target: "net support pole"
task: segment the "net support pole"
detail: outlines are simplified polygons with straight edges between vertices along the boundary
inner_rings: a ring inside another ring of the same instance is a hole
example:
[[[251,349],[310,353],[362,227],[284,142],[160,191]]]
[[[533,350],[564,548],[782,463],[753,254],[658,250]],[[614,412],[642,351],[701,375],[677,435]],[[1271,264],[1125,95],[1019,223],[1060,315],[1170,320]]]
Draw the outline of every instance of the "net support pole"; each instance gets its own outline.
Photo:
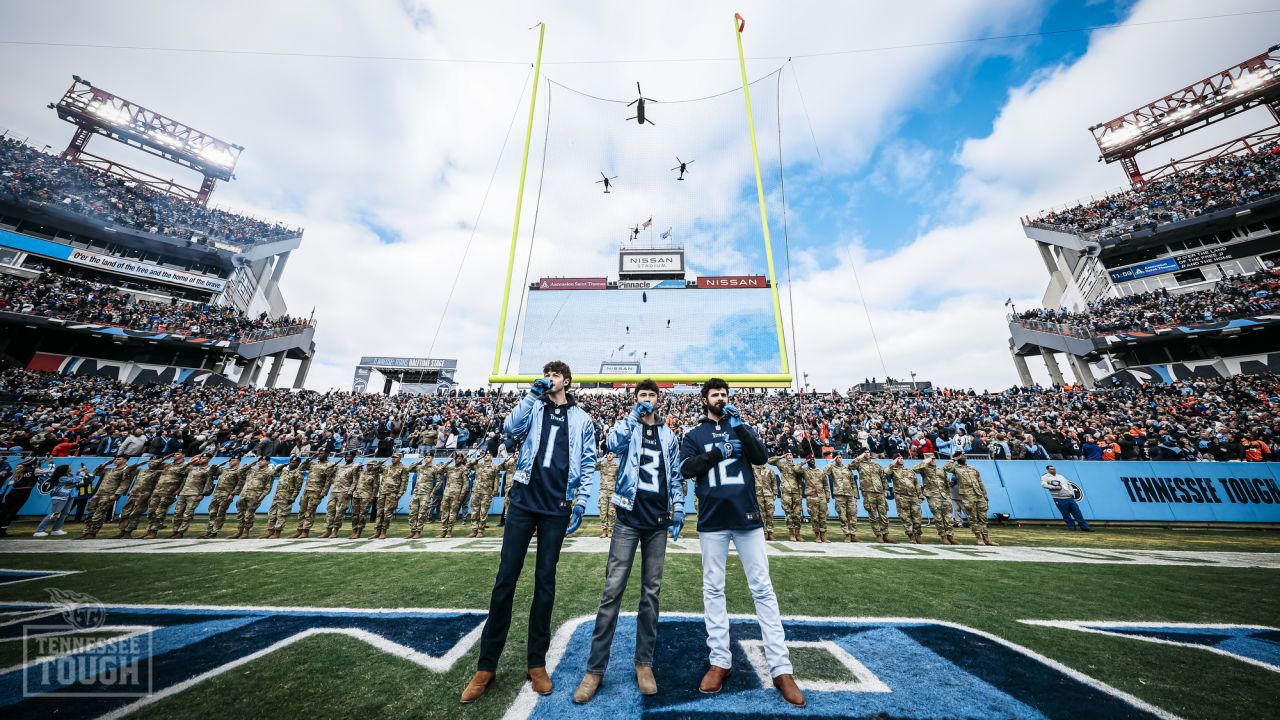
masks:
[[[787,376],[787,380],[791,381],[782,319],[781,308],[777,287],[766,207],[750,93],[742,41],[742,33],[745,27],[745,21],[740,14],[735,13],[733,20],[733,29],[739,57],[742,83],[759,206],[775,321],[777,338],[780,350],[782,374]]]
[[[520,172],[512,233],[495,352],[490,382],[495,382],[500,373],[501,354],[509,303],[509,298],[516,254],[524,188],[535,112],[540,73],[540,66],[545,34],[545,23],[539,23],[539,37],[534,69],[533,85]]]

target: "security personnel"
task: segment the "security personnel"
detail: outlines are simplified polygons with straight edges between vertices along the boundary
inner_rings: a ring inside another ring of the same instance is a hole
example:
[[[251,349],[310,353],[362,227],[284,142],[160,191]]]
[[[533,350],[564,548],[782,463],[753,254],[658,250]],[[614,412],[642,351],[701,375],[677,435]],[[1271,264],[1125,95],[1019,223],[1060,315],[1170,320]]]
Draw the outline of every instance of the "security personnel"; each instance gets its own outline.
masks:
[[[305,462],[298,456],[292,456],[287,465],[279,474],[279,479],[267,517],[267,539],[279,539],[304,482],[305,475],[310,467],[310,459]]]
[[[141,519],[148,508],[156,486],[164,466],[164,462],[169,456],[151,460],[139,469],[136,480],[130,489],[127,500],[121,511],[119,524],[120,532],[114,539],[122,539],[129,538],[136,529]]]
[[[888,469],[892,479],[893,489],[898,516],[911,543],[920,544],[922,528],[920,508],[920,492],[915,473],[905,466],[902,456],[896,454]]]
[[[326,533],[323,537],[327,539],[336,538],[341,528],[344,516],[351,502],[351,497],[358,479],[362,471],[362,465],[356,462],[356,452],[348,451],[345,456],[344,463],[339,466],[332,484],[327,509],[327,526]]]
[[[987,524],[988,504],[988,496],[979,470],[967,464],[967,459],[963,453],[958,453],[943,467],[944,471],[953,473],[956,479],[960,496],[968,513],[968,518],[972,531],[981,544],[994,546],[998,544],[990,540]]]
[[[237,457],[232,457],[221,467],[207,513],[208,523],[204,539],[216,538],[225,520],[227,511],[233,500],[240,492],[248,473],[249,468],[241,464],[241,459]]]
[[[178,497],[174,512],[174,526],[170,539],[181,539],[190,527],[196,508],[206,494],[212,490],[214,479],[214,468],[209,465],[209,458],[204,455],[197,455],[191,462],[190,467],[178,492]]]
[[[331,461],[327,451],[321,450],[315,457],[309,460],[309,469],[306,475],[306,484],[301,496],[298,518],[298,530],[291,538],[308,538],[319,505],[328,493],[339,466],[336,462]]]
[[[755,489],[765,531],[765,540],[774,541],[774,514],[775,502],[778,492],[778,476],[768,464],[752,466],[755,483]]]
[[[389,464],[382,473],[377,492],[377,514],[375,539],[385,539],[390,526],[394,519],[400,498],[406,490],[411,467],[402,463],[402,454],[394,453]]]
[[[601,531],[600,538],[611,538],[616,518],[616,510],[612,503],[619,465],[613,452],[605,453],[604,459],[597,462],[597,469],[600,475],[600,482],[598,504]]]
[[[171,455],[171,461],[163,465],[148,508],[149,519],[148,530],[143,539],[154,539],[162,527],[169,508],[174,502],[190,467],[190,462],[184,462],[185,454],[178,452]]]
[[[802,463],[796,462],[792,453],[789,452],[782,456],[776,456],[769,459],[768,464],[777,467],[780,473],[780,495],[785,516],[790,539],[794,541],[802,541],[801,532],[801,526],[803,518],[803,491],[801,485]]]
[[[515,461],[513,455],[495,464],[492,453],[486,453],[484,460],[476,466],[472,506],[473,531],[470,537],[483,537],[486,529],[489,513],[494,497],[501,485],[503,472],[513,472]]]
[[[826,538],[826,521],[828,517],[829,509],[828,484],[824,470],[817,468],[815,458],[811,455],[806,458],[806,462],[802,469],[805,495],[808,506],[810,520],[817,542],[824,543],[829,542]]]
[[[951,492],[950,483],[945,471],[936,464],[936,459],[932,453],[927,453],[924,461],[914,466],[911,470],[921,476],[923,487],[923,500],[927,500],[935,527],[943,544],[956,545],[960,544],[954,539],[954,521],[952,517]]]
[[[247,539],[256,519],[256,512],[264,497],[270,493],[276,477],[282,472],[284,465],[272,466],[268,456],[262,456],[247,473],[237,504],[238,533],[231,539]]]
[[[78,539],[91,539],[95,537],[110,514],[137,474],[138,465],[128,466],[128,457],[118,456],[110,462],[98,466],[93,474],[101,477],[97,490],[90,500],[83,532]]]
[[[877,541],[881,543],[894,543],[888,536],[888,508],[883,468],[875,461],[871,459],[870,452],[865,452],[854,461],[854,466],[859,476],[859,485],[862,493],[864,507],[868,514],[868,518]]]
[[[857,542],[857,507],[858,489],[853,477],[852,469],[843,463],[842,455],[838,452],[825,468],[826,479],[830,484],[835,503],[837,513],[846,542]]]

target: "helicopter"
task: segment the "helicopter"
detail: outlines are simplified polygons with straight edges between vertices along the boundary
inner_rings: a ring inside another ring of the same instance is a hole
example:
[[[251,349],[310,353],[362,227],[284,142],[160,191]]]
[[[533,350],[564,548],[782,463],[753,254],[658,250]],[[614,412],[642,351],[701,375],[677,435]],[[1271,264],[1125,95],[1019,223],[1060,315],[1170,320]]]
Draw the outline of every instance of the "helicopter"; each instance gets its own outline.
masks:
[[[657,102],[654,100],[643,96],[639,81],[637,84],[637,90],[641,96],[627,106],[629,107],[633,105],[637,105],[636,115],[626,120],[636,120],[638,124],[643,125],[646,121],[650,124],[654,124],[652,121],[647,119],[645,115],[645,102]]]
[[[677,155],[678,167],[671,168],[672,171],[679,170],[679,176],[676,180],[684,180],[684,175],[687,171],[687,165],[695,162],[694,160],[686,161],[681,160]]]
[[[604,193],[606,194],[610,193],[611,181],[616,180],[618,176],[610,177],[606,176],[603,172],[601,172],[602,180],[594,182],[597,184],[603,183],[604,187]]]
[[[641,230],[640,226],[637,225],[629,229],[630,237],[631,242],[637,240]]]

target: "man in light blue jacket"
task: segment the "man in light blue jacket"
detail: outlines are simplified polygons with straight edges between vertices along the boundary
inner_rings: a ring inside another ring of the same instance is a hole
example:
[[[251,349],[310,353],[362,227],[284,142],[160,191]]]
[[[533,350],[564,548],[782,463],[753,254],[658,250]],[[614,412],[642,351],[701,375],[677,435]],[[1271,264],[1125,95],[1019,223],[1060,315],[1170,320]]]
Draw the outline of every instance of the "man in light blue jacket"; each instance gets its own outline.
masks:
[[[491,683],[509,631],[514,594],[532,538],[537,533],[534,595],[528,625],[527,676],[537,694],[550,695],[553,686],[544,666],[551,636],[550,625],[555,595],[556,569],[564,537],[578,529],[587,505],[595,472],[597,442],[592,418],[566,393],[572,381],[570,366],[557,360],[544,365],[544,377],[535,381],[526,397],[510,412],[504,424],[507,446],[519,448],[512,487],[507,500],[511,505],[505,527],[498,571],[481,640],[478,670],[462,694],[461,702],[468,705],[483,696]]]
[[[684,521],[683,499],[685,482],[679,472],[679,448],[674,434],[658,415],[659,386],[647,378],[636,386],[637,404],[632,412],[613,426],[607,437],[608,449],[619,456],[618,476],[612,501],[618,510],[605,572],[605,583],[595,623],[590,653],[584,677],[573,696],[574,703],[582,704],[591,701],[600,686],[608,663],[619,611],[638,547],[642,555],[642,585],[636,629],[636,650],[634,660],[637,687],[642,695],[654,695],[658,691],[652,668],[657,638],[659,603],[668,526],[677,540]]]

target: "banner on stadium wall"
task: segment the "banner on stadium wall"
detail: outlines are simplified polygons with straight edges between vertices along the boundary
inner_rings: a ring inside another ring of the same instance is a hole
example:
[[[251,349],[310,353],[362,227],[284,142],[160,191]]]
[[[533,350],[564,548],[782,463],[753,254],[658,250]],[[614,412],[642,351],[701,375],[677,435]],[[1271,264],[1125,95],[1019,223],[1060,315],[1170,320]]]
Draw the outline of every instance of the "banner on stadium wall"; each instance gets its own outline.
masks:
[[[607,288],[607,278],[601,277],[596,278],[541,278],[539,282],[539,289],[544,290],[603,290]]]
[[[1196,250],[1170,257],[1138,264],[1125,268],[1110,271],[1111,279],[1115,282],[1120,282],[1187,269],[1195,268],[1232,260],[1248,257],[1275,250],[1276,242],[1274,236],[1251,240],[1238,243]]]
[[[90,252],[58,243],[0,230],[0,246],[80,265],[112,272],[221,293],[227,284],[225,280],[146,263]]]
[[[697,284],[698,289],[727,289],[744,288],[759,289],[768,287],[766,276],[754,275],[752,276],[731,276],[709,277],[698,277]]]
[[[674,279],[668,279],[664,280],[619,280],[616,285],[616,289],[623,290],[675,289],[684,289],[686,285],[684,280]]]
[[[619,276],[634,275],[680,273],[684,272],[684,250],[621,250],[619,257]]]

